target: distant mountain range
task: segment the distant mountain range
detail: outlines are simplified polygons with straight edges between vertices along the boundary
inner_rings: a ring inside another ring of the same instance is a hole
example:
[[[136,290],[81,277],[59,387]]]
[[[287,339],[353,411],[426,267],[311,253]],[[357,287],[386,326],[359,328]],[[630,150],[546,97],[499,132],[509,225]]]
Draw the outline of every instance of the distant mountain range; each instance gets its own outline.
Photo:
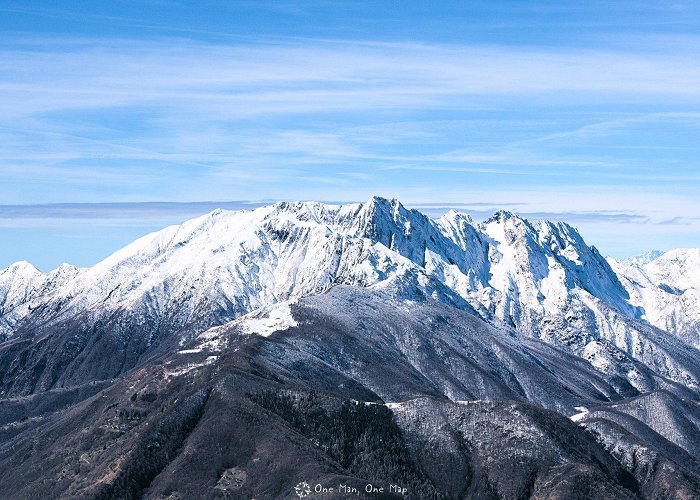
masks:
[[[141,238],[89,269],[64,265],[45,275],[23,261],[0,272],[0,497],[133,498],[297,498],[296,484],[361,488],[371,483],[385,489],[367,497],[407,494],[413,498],[698,498],[700,487],[700,249],[684,249],[621,260],[606,259],[567,223],[529,220],[501,211],[481,224],[454,210],[435,220],[394,200],[373,198],[362,204],[280,203],[247,211],[217,211]]]

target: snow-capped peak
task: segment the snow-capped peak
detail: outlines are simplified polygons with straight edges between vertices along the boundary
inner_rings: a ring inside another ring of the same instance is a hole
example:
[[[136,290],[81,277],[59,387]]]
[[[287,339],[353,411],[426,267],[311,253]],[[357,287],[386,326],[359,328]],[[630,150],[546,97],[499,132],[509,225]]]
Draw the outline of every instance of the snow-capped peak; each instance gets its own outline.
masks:
[[[60,297],[53,297],[76,311],[91,309],[143,308],[163,317],[174,307],[183,324],[204,313],[203,304],[218,309],[223,316],[238,316],[266,304],[321,291],[339,282],[370,285],[402,273],[411,266],[447,285],[475,307],[529,330],[537,330],[535,317],[560,310],[577,286],[611,303],[615,308],[624,308],[625,293],[596,251],[587,246],[575,230],[564,223],[531,222],[504,210],[477,226],[469,216],[452,211],[436,221],[416,210],[407,209],[398,200],[373,197],[363,204],[331,205],[315,202],[282,202],[248,211],[216,210],[208,214],[140,238],[86,271],[65,269],[66,283],[62,283]]]
[[[19,261],[0,271],[0,316],[22,303],[30,299],[43,275],[33,266],[25,261]]]
[[[664,283],[683,290],[692,289],[700,289],[700,248],[688,248],[684,249],[677,249],[666,252],[658,256],[643,266],[646,273],[657,283]]]
[[[624,287],[607,261],[567,223],[529,220],[503,210],[479,225],[467,215],[452,210],[437,220],[404,206],[397,200],[374,197],[362,204],[334,205],[315,202],[283,202],[251,210],[235,211],[219,210],[142,237],[91,268],[79,269],[65,265],[44,276],[24,262],[0,272],[0,299],[6,304],[0,313],[4,335],[10,335],[23,320],[30,322],[38,315],[42,326],[83,313],[99,319],[124,310],[140,321],[143,336],[161,335],[187,331],[190,335],[272,304],[322,292],[339,283],[380,287],[403,298],[430,297],[476,312],[490,320],[509,325],[524,333],[558,342],[577,343],[582,351],[584,343],[605,337],[624,351],[634,349],[619,331],[627,328],[619,318],[642,317],[626,281]],[[648,264],[649,272],[680,280],[679,271],[689,280],[698,257],[691,251],[667,253]],[[673,267],[681,258],[688,266]],[[23,275],[18,282],[7,277]]]
[[[651,250],[651,251],[638,255],[622,259],[615,259],[619,264],[627,266],[643,266],[655,260],[664,254],[664,252],[659,250]]]
[[[505,210],[498,210],[489,218],[482,224],[487,227],[491,222],[501,223],[508,220],[512,219],[516,219],[522,221],[524,220],[512,212]]]
[[[41,272],[29,262],[22,260],[23,261],[18,261],[12,264],[6,268],[0,271],[0,275],[8,277],[11,276],[21,278],[31,276],[36,276],[41,275]]]
[[[691,345],[700,347],[700,249],[677,249],[666,252],[653,251],[643,256],[620,260],[608,259],[612,266],[618,274],[630,294],[630,302],[644,310],[644,317],[649,323],[675,334]]]

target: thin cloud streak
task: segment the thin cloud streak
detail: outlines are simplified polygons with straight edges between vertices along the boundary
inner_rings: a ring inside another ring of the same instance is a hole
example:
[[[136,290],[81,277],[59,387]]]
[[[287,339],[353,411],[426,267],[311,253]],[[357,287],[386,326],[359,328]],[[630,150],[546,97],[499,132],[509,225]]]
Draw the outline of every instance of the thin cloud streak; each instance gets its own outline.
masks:
[[[605,137],[610,135],[614,132],[634,124],[661,123],[676,121],[684,122],[695,125],[700,125],[700,113],[692,112],[664,112],[662,113],[650,113],[612,120],[608,120],[591,124],[572,130],[514,142],[508,144],[509,147],[527,145],[550,142],[565,139],[589,139],[597,137]],[[648,148],[652,146],[640,146],[638,147]]]
[[[70,203],[19,205],[0,205],[0,218],[57,219],[125,219],[132,218],[136,219],[144,217],[154,219],[177,216],[207,213],[219,208],[229,210],[247,210],[264,205],[264,202],[256,202],[244,201],[210,201],[182,203],[178,202],[142,202],[120,203]]]
[[[355,137],[347,125],[340,131],[293,129],[300,116],[312,120],[339,113],[346,119],[372,113],[375,130],[383,119],[446,111],[469,112],[512,100],[535,107],[555,101],[597,102],[601,96],[619,95],[630,102],[679,102],[700,97],[700,66],[676,53],[473,45],[415,44],[306,40],[250,41],[245,45],[224,45],[173,39],[159,41],[64,39],[43,39],[42,43],[16,42],[0,50],[0,100],[4,113],[0,120],[0,170],[10,186],[32,175],[42,183],[59,183],[71,187],[116,185],[143,189],[166,174],[176,197],[188,181],[204,185],[222,179],[244,183],[276,183],[296,179],[325,185],[367,181],[380,172],[404,171],[570,178],[585,169],[598,177],[623,178],[639,163],[618,157],[531,150],[538,138],[474,149],[446,147],[441,151],[400,150],[399,146],[432,134],[429,128],[409,125],[385,138],[371,133],[372,125],[358,128]],[[543,137],[542,141],[582,135],[620,124],[614,121]],[[700,180],[692,174],[645,174],[640,170],[637,175],[661,181]],[[271,129],[253,130],[250,124],[271,120]],[[188,169],[196,177],[177,184],[177,176]],[[128,131],[133,123],[143,130]],[[684,114],[690,121],[696,114]]]
[[[536,94],[557,92],[643,94],[648,98],[665,96],[696,97],[700,94],[700,70],[693,59],[672,53],[650,54],[604,51],[474,46],[416,45],[410,47],[363,44],[310,43],[302,46],[257,44],[244,47],[205,44],[182,40],[163,42],[112,41],[108,44],[77,46],[56,40],[51,50],[6,47],[0,53],[0,68],[5,77],[0,79],[0,89],[6,97],[7,116],[29,116],[69,109],[104,108],[112,106],[163,106],[187,113],[200,110],[218,119],[232,119],[270,113],[305,113],[322,110],[347,110],[448,105],[454,96]]]
[[[186,217],[192,217],[210,212],[216,209],[235,210],[250,210],[270,203],[269,202],[251,201],[205,201],[184,203],[175,202],[87,203],[42,204],[32,205],[0,205],[0,220],[7,222],[25,219],[29,224],[36,224],[42,221],[68,220],[87,221],[93,220],[135,221],[142,220],[155,221]],[[572,211],[523,211],[516,209],[516,213],[528,219],[544,219],[560,221],[583,222],[598,221],[616,223],[648,223],[651,217],[641,214],[616,212],[607,210],[582,212]],[[502,208],[495,203],[479,202],[429,202],[425,203],[411,203],[406,205],[432,214],[442,214],[451,209],[464,212],[479,218],[489,217]],[[524,207],[530,204],[522,202],[508,202],[507,207]],[[661,221],[659,224],[677,223],[674,221]],[[16,227],[21,227],[25,223],[19,222]],[[335,203],[353,203],[348,201]]]

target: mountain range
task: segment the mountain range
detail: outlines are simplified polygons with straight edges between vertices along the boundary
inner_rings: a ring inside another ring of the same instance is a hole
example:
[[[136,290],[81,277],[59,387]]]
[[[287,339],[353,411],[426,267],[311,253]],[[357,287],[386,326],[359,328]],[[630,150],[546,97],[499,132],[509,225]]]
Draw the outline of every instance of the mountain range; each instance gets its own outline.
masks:
[[[394,200],[375,197],[362,204],[333,205],[311,202],[280,203],[247,211],[217,211],[141,238],[89,269],[63,265],[45,275],[23,261],[0,272],[0,496],[89,498],[297,498],[295,486],[305,483],[312,487],[354,488],[367,497],[460,498],[697,498],[700,491],[700,249],[681,249],[624,260],[606,259],[571,226],[561,222],[531,221],[501,210],[481,224],[454,210],[435,220]],[[364,492],[370,482],[384,491]]]

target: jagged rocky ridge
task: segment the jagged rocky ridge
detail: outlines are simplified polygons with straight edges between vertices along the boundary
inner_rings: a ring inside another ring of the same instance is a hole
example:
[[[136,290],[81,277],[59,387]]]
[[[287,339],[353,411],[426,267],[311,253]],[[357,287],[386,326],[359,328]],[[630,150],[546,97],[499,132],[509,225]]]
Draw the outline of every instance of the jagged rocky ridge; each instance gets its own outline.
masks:
[[[364,204],[333,206],[315,203],[282,203],[247,212],[220,211],[144,237],[89,270],[65,266],[45,275],[23,262],[0,273],[0,416],[0,433],[8,444],[0,446],[0,493],[12,487],[28,498],[38,491],[66,497],[137,496],[200,495],[259,494],[288,497],[296,480],[309,470],[317,477],[366,481],[373,453],[362,447],[351,458],[336,455],[323,417],[313,429],[295,426],[307,416],[306,398],[320,398],[329,416],[349,401],[370,402],[392,411],[389,420],[374,412],[361,418],[382,421],[376,433],[395,425],[402,437],[396,443],[411,465],[387,473],[410,482],[416,496],[506,498],[599,496],[656,498],[698,495],[698,420],[686,416],[697,414],[700,370],[692,322],[652,322],[649,303],[639,299],[629,268],[650,263],[606,261],[567,224],[529,221],[502,211],[481,225],[454,211],[435,221],[392,200],[374,198]],[[698,288],[693,281],[670,284],[678,257],[658,273],[646,272],[650,284],[677,298]],[[247,430],[221,437],[256,453],[231,449],[215,451],[206,433],[236,421]],[[270,425],[297,444],[271,444]],[[435,462],[455,469],[466,481],[455,484]],[[504,483],[497,474],[503,466],[516,472]],[[264,486],[271,467],[281,478]],[[474,432],[488,423],[497,425],[483,435]],[[434,442],[446,444],[441,452],[432,452]],[[60,436],[58,448],[47,436]]]
[[[0,335],[26,346],[0,350],[0,377],[6,376],[19,350],[27,353],[27,362],[46,366],[32,371],[32,377],[14,384],[1,378],[0,394],[20,394],[80,382],[73,373],[86,371],[69,349],[94,357],[107,348],[119,354],[91,375],[108,379],[134,366],[146,355],[163,347],[171,349],[174,343],[266,305],[327,290],[338,283],[363,286],[378,285],[394,277],[430,293],[436,299],[466,309],[525,336],[539,338],[588,359],[597,369],[625,377],[641,391],[654,388],[636,366],[640,361],[660,375],[693,387],[700,387],[700,375],[696,362],[697,323],[678,319],[678,310],[696,312],[695,302],[674,306],[672,315],[660,321],[664,308],[648,309],[625,274],[621,279],[594,247],[589,247],[573,227],[563,223],[531,222],[505,211],[478,225],[466,215],[452,211],[436,221],[391,199],[373,198],[364,204],[337,206],[314,203],[280,203],[251,211],[231,212],[221,210],[141,238],[90,269],[62,267],[45,276],[24,262],[0,272]],[[69,345],[62,344],[65,365],[58,366],[42,356],[50,343],[41,332],[72,331]],[[697,296],[696,288],[676,300]]]
[[[618,261],[610,259],[610,263],[630,295],[630,303],[640,307],[644,312],[642,317],[652,325],[676,335],[695,347],[700,347],[700,249],[679,249],[666,252],[654,252],[644,257]]]

